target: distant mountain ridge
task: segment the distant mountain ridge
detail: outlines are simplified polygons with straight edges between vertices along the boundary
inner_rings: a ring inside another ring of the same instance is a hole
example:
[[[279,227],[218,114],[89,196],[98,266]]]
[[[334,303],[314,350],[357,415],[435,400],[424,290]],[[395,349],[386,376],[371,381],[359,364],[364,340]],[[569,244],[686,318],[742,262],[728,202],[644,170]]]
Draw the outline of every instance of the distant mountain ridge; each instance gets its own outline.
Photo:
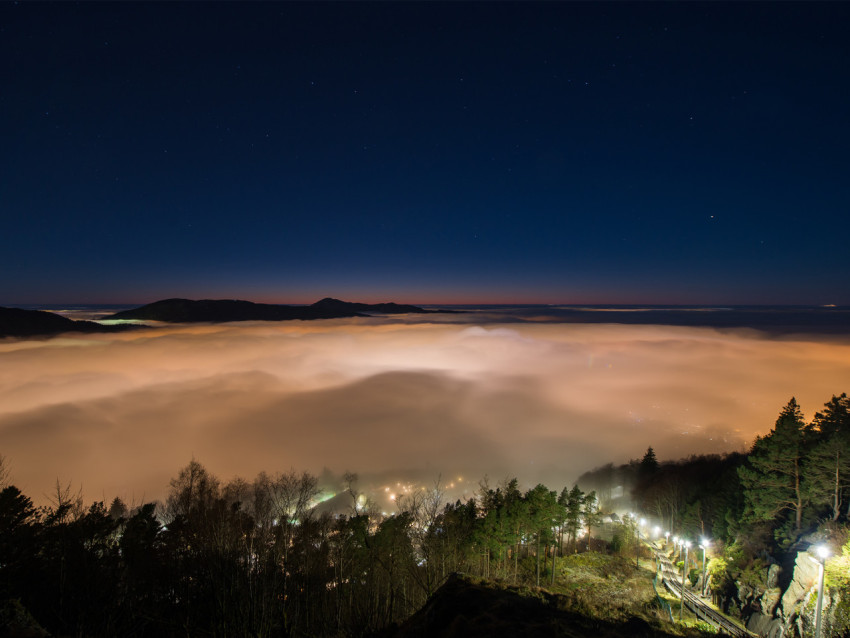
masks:
[[[129,326],[106,326],[90,321],[75,321],[54,313],[44,311],[15,308],[0,307],[0,338],[7,337],[19,337],[46,336],[71,332],[93,333],[98,332],[114,332],[128,330]]]
[[[345,312],[352,311],[363,313],[401,314],[412,313],[422,313],[445,312],[441,310],[428,310],[413,305],[397,304],[393,302],[389,302],[374,304],[369,304],[353,302],[347,302],[328,297],[312,304],[311,308],[320,308],[324,310],[331,311]]]
[[[211,322],[305,320],[366,316],[370,313],[389,314],[424,313],[438,312],[411,305],[388,303],[371,304],[347,302],[332,298],[325,298],[309,306],[296,306],[256,303],[240,300],[194,300],[175,298],[162,300],[133,309],[119,312],[105,318],[121,320],[144,320],[177,323]]]
[[[332,298],[325,298],[309,306],[295,306],[255,303],[242,300],[194,300],[176,298],[163,300],[103,317],[107,320],[157,321],[171,323],[210,323],[240,321],[274,321],[364,317],[373,314],[400,314],[415,313],[460,312],[453,310],[430,310],[415,306],[390,302],[374,304],[347,302]],[[131,325],[106,325],[93,321],[73,320],[52,312],[0,306],[0,338],[48,336],[72,332],[92,333],[117,332],[139,328]]]

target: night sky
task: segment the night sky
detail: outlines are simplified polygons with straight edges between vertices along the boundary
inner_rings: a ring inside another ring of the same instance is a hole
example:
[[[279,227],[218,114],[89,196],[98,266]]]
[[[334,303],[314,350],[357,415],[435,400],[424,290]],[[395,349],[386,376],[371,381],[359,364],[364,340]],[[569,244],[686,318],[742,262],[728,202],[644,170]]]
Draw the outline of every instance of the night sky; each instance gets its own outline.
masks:
[[[357,301],[604,303],[763,303],[850,304],[847,214],[850,210],[850,48],[848,3],[384,3],[110,3],[0,3],[0,305],[71,302],[143,303],[176,295],[304,304],[328,295]]]

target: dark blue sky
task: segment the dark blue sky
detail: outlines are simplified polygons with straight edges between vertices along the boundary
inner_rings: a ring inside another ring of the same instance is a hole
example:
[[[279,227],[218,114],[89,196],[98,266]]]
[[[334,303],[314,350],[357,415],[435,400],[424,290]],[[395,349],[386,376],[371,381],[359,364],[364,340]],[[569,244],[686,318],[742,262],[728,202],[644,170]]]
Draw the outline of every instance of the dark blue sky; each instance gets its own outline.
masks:
[[[307,302],[329,295],[348,299],[410,302],[693,303],[850,303],[850,254],[846,224],[850,205],[850,52],[848,3],[525,3],[137,4],[5,3],[0,6],[0,217],[0,303],[101,302],[140,303],[166,297],[239,297],[258,301]]]

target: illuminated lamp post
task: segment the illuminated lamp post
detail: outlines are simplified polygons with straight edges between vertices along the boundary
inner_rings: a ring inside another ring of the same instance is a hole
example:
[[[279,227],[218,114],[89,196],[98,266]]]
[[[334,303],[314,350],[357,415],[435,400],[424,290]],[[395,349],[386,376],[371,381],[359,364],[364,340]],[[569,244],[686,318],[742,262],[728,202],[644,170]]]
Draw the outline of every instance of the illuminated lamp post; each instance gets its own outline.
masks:
[[[816,610],[815,638],[821,638],[822,603],[823,599],[824,581],[825,561],[830,555],[830,549],[824,545],[820,545],[815,548],[815,552],[818,558],[819,572],[818,594]]]
[[[707,548],[710,544],[710,541],[704,538],[701,539],[702,542],[699,546],[703,552],[702,585],[702,597],[705,598],[706,586],[706,552]]]
[[[685,580],[687,572],[688,562],[688,550],[691,545],[690,541],[686,541],[683,543],[685,551],[684,556],[683,570],[681,590],[681,602],[679,618],[680,622],[682,621],[683,617],[683,613],[685,594]]]

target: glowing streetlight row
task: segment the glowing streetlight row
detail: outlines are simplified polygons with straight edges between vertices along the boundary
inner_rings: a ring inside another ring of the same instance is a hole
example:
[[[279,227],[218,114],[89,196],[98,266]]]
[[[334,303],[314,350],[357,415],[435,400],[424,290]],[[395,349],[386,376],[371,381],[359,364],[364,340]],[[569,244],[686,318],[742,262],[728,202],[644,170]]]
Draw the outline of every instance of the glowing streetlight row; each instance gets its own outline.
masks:
[[[707,579],[706,560],[707,550],[711,545],[711,540],[701,536],[698,546],[703,551],[702,560],[702,581],[701,596],[705,598],[707,587]],[[674,545],[680,552],[684,549],[685,555],[684,557],[682,583],[683,589],[687,572],[687,558],[688,550],[692,547],[691,542],[678,536],[673,536],[672,540]],[[638,542],[638,555],[639,557],[640,539],[640,529],[646,525],[646,520],[641,518],[638,523],[636,513],[629,513],[630,517],[637,522],[636,527]],[[660,537],[661,533],[661,527],[656,525],[653,529],[653,533],[655,537]],[[665,545],[670,542],[670,531],[664,531]],[[639,561],[636,557],[636,565]]]
[[[819,564],[818,588],[818,595],[816,607],[815,630],[815,638],[821,638],[825,562],[831,555],[831,549],[826,545],[821,544],[810,549],[815,556],[814,560]],[[684,557],[682,579],[682,593],[680,609],[680,622],[683,616],[685,583],[688,565],[688,551],[691,546],[691,542],[674,534],[672,538],[673,544],[680,552],[684,548]],[[701,538],[698,547],[703,550],[702,587],[702,596],[705,597],[707,588],[706,571],[706,551],[712,545],[709,539]],[[671,540],[669,531],[664,533],[665,539],[665,545]],[[660,536],[660,528],[656,526],[654,530],[656,536]],[[642,518],[641,524],[645,523]]]
[[[673,536],[673,544],[680,552],[684,549],[684,558],[682,572],[681,590],[682,592],[679,617],[682,621],[684,608],[684,597],[686,579],[688,568],[688,556],[689,550],[692,546],[691,541],[677,536]],[[702,590],[701,594],[704,598],[706,587],[706,553],[707,549],[710,545],[710,540],[705,538],[701,538],[698,547],[703,550],[703,555],[702,560],[703,564],[702,573]],[[665,539],[669,541],[669,532],[665,532]]]

